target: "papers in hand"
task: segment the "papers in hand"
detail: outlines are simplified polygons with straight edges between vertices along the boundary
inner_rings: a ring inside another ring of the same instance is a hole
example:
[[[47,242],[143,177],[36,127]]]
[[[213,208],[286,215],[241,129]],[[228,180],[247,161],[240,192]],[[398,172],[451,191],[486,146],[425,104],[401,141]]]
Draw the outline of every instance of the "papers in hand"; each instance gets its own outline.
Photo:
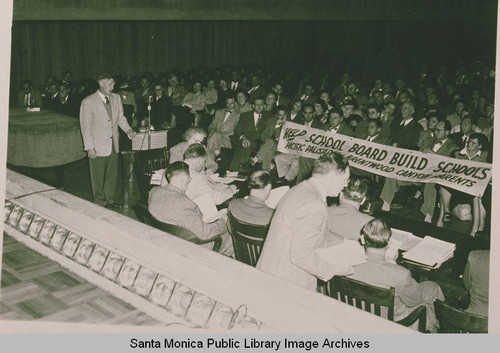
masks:
[[[219,183],[227,184],[231,183],[235,181],[244,181],[247,179],[244,177],[238,177],[238,173],[236,171],[236,175],[229,175],[227,174],[231,172],[227,172],[226,177],[220,177],[218,173],[211,174],[207,174],[208,177],[213,181]]]
[[[164,176],[165,170],[166,169],[161,169],[154,172],[151,178],[150,184],[153,185],[166,185],[167,183],[167,182]]]
[[[447,242],[428,236],[426,236],[419,244],[403,254],[403,258],[417,264],[420,264],[430,269],[438,268],[441,264],[452,257],[456,246],[455,244]]]
[[[198,206],[200,210],[203,215],[203,221],[206,223],[210,223],[215,221],[227,212],[227,209],[223,209],[218,211],[215,204],[210,195],[207,194],[200,196],[193,200]]]
[[[265,202],[266,205],[270,208],[274,209],[278,206],[277,205],[283,196],[287,193],[290,188],[289,186],[283,186],[276,188],[271,190],[271,191],[268,197]]]
[[[318,249],[315,250],[318,256],[320,256],[323,260],[327,262],[335,265],[339,268],[344,268],[344,269],[358,265],[366,262],[366,256],[363,247],[356,241],[347,239],[341,244],[326,248]]]

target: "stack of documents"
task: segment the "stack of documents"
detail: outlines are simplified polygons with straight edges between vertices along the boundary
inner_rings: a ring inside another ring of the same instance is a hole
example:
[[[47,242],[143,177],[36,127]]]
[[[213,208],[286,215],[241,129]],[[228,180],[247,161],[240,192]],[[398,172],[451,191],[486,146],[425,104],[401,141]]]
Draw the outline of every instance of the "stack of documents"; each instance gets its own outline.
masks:
[[[215,221],[227,213],[227,209],[223,209],[218,211],[214,202],[208,193],[198,197],[193,200],[198,206],[203,216],[203,221],[206,223],[210,223]]]
[[[423,240],[419,244],[403,254],[403,258],[406,262],[415,264],[425,269],[435,269],[440,267],[442,263],[453,257],[456,246],[455,244],[443,241],[426,235]]]

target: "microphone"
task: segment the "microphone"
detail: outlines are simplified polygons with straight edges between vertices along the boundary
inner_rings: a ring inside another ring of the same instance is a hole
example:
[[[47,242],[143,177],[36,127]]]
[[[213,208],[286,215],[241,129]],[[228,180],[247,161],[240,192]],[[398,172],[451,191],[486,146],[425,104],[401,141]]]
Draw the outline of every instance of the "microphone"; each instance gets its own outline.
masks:
[[[153,98],[153,97],[154,96],[150,95],[149,94],[147,102],[148,106],[147,108],[149,112],[151,110],[151,106]]]

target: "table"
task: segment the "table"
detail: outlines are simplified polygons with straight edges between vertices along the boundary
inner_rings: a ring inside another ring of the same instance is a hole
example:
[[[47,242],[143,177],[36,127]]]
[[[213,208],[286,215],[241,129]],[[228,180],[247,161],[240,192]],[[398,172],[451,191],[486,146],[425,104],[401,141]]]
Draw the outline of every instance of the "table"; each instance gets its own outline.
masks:
[[[50,110],[44,109],[38,112],[28,112],[23,108],[11,108],[9,111],[9,124],[7,158],[7,163],[16,166],[20,166],[37,168],[61,166],[81,159],[86,156],[83,145],[80,129],[79,120]]]

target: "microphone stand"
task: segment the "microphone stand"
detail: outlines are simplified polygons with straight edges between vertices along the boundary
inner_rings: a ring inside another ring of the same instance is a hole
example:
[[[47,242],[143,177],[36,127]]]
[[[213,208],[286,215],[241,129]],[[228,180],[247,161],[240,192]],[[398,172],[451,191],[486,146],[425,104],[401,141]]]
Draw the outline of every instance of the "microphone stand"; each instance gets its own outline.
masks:
[[[154,98],[150,95],[148,98],[148,104],[147,108],[148,112],[148,127],[147,125],[148,131],[148,150],[151,150],[151,110],[152,98]]]

